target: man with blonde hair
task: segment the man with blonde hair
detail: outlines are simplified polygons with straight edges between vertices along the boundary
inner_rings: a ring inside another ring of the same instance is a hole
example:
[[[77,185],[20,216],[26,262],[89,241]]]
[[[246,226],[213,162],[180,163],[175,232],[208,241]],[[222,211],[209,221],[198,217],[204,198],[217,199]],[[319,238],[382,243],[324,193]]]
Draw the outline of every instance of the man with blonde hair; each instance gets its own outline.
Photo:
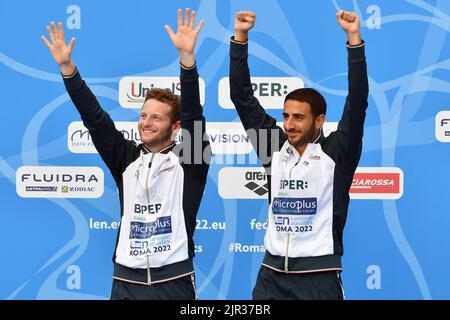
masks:
[[[178,29],[175,34],[169,26],[165,26],[174,45],[178,49],[180,60],[181,99],[168,89],[153,89],[148,92],[141,110],[138,125],[141,144],[126,140],[116,128],[109,115],[101,108],[97,99],[83,80],[71,57],[75,39],[66,44],[61,22],[58,27],[53,22],[47,27],[50,40],[42,37],[60,68],[66,88],[92,138],[94,145],[113,176],[118,188],[121,208],[121,222],[113,258],[114,269],[111,299],[196,299],[196,295],[193,261],[194,253],[193,235],[196,223],[196,217],[205,186],[209,167],[210,149],[208,140],[203,138],[205,131],[205,120],[200,102],[198,76],[194,52],[197,37],[203,24],[203,20],[194,29],[196,12],[186,8],[185,23],[180,8],[178,14]],[[198,164],[192,161],[193,149],[197,142],[205,155]],[[180,127],[183,131],[183,141],[178,148],[173,139]],[[194,136],[194,127],[199,127],[201,134]],[[183,157],[175,149],[184,152]]]

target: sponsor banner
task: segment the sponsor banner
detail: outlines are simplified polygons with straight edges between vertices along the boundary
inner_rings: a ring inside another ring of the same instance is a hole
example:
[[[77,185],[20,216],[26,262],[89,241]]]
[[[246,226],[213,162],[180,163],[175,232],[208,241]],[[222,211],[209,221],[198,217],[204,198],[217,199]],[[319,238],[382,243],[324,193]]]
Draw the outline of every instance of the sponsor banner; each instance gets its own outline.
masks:
[[[350,199],[398,199],[402,197],[404,184],[403,177],[403,172],[400,168],[392,167],[358,167],[354,175],[351,188],[350,189]]]
[[[213,154],[249,154],[253,149],[251,142],[243,126],[240,122],[206,122],[206,132],[209,136],[211,147]],[[75,121],[69,124],[67,136],[67,145],[69,150],[73,153],[97,153],[88,130],[84,125],[82,121]],[[115,121],[116,129],[120,131],[127,140],[132,140],[139,144],[140,140],[137,121],[125,122]],[[332,131],[336,130],[337,126],[337,122],[325,122],[323,129],[326,137]],[[181,131],[175,136],[175,140],[178,144],[181,140]],[[277,122],[277,125],[283,128],[283,122]]]
[[[226,167],[219,170],[218,187],[220,196],[225,199],[267,199],[268,195],[268,186],[266,174],[264,169],[260,167]]]
[[[177,95],[181,95],[181,86],[179,77],[156,77],[128,76],[122,78],[119,83],[119,102],[122,107],[127,108],[141,108],[145,99],[146,93],[153,88],[167,88]],[[205,83],[203,79],[199,77],[200,98],[202,106],[204,105],[205,99]]]
[[[243,126],[240,122],[206,122],[206,132],[209,136],[211,147],[213,154],[249,154],[253,149],[251,142]],[[323,127],[325,136],[337,129],[338,122],[326,122]],[[279,121],[278,125],[283,129],[283,123]]]
[[[358,167],[355,173],[350,191],[350,198],[355,199],[398,199],[402,197],[403,193],[403,173],[400,168],[390,167]],[[267,199],[268,188],[266,172],[262,167],[224,167],[219,172],[219,179],[218,186],[220,196],[225,199]]]
[[[104,189],[104,174],[101,168],[97,167],[62,167],[48,166],[44,167],[36,166],[22,166],[16,172],[16,190],[18,195],[24,198],[98,198],[102,196]]]
[[[260,104],[266,109],[283,109],[284,100],[286,95],[293,90],[304,87],[304,83],[303,80],[297,77],[251,77],[252,85],[255,97],[259,100]],[[224,77],[219,81],[218,88],[219,93],[218,94],[219,104],[222,108],[229,109],[236,109],[230,98],[229,77]]]
[[[209,136],[212,152],[215,154],[249,154],[252,150],[252,145],[241,123],[239,122],[206,122],[206,132]],[[74,153],[97,153],[87,128],[83,124],[81,121],[75,121],[70,124],[68,128],[68,149]],[[127,140],[133,140],[137,143],[140,143],[138,127],[138,121],[134,122],[115,122],[116,129],[121,131],[124,136]],[[174,138],[177,143],[181,140],[181,132]]]
[[[240,122],[206,122],[206,132],[209,137],[212,153],[217,154],[249,154],[253,149],[250,140],[243,126]]]
[[[435,122],[435,135],[437,140],[441,142],[447,143],[450,142],[450,111],[441,111],[436,115]]]
[[[88,129],[84,126],[82,121],[76,121],[69,124],[67,137],[68,139],[67,143],[68,149],[73,153],[98,153],[93,143]],[[125,139],[129,140],[133,140],[137,143],[140,143],[140,138],[138,128],[138,121],[132,122],[115,122],[115,127],[124,135]]]

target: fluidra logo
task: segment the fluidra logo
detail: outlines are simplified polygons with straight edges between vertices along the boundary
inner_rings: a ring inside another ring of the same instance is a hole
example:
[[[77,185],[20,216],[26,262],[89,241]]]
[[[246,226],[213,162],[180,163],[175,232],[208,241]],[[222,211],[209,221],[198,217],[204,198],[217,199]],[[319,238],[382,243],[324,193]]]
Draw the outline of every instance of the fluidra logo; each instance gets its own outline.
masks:
[[[94,174],[90,175],[80,174],[55,174],[51,173],[47,174],[43,173],[44,174],[36,174],[26,173],[21,176],[22,182],[26,181],[41,182],[83,182],[90,182],[94,181],[98,183],[99,181],[98,177]]]
[[[16,173],[16,190],[19,196],[26,198],[98,198],[103,194],[104,184],[104,175],[103,170],[97,167],[53,167],[25,166],[19,168]]]

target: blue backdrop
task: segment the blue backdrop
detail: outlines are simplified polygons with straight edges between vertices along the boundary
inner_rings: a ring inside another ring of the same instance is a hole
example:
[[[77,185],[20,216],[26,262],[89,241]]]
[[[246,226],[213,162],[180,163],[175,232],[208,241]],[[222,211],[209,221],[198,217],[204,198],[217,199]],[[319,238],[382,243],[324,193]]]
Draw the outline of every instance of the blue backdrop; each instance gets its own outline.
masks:
[[[188,6],[198,11],[198,17],[206,20],[197,43],[197,61],[201,78],[204,80],[204,113],[210,124],[215,154],[210,169],[205,196],[198,214],[195,261],[199,299],[249,299],[263,255],[264,226],[268,205],[264,188],[265,179],[239,130],[226,122],[239,122],[235,110],[226,106],[226,78],[228,75],[229,37],[232,35],[234,12],[247,9],[257,13],[257,23],[250,35],[250,67],[262,102],[274,97],[275,104],[283,99],[268,88],[288,88],[292,81],[319,89],[328,102],[327,120],[331,125],[339,120],[347,91],[345,35],[335,20],[335,12],[341,9],[359,12],[366,44],[370,91],[360,175],[355,181],[344,238],[343,283],[348,299],[450,299],[450,209],[448,199],[449,163],[450,160],[450,2],[446,0],[323,1],[0,1],[0,124],[4,134],[0,147],[0,299],[108,299],[112,281],[112,257],[120,212],[115,184],[101,158],[89,148],[89,138],[77,122],[81,120],[64,89],[57,67],[40,37],[49,21],[62,21],[68,37],[77,37],[73,59],[104,107],[115,121],[128,125],[123,134],[134,135],[129,122],[137,121],[139,110],[119,102],[121,96],[134,94],[130,90],[132,82],[136,89],[142,78],[119,85],[123,77],[147,77],[148,83],[160,84],[161,79],[151,77],[178,77],[178,55],[162,26],[166,23],[175,28],[177,8]],[[71,193],[70,169],[80,173],[92,170],[100,181],[94,186],[86,184],[81,192]],[[53,181],[48,186],[67,187],[55,196],[29,188],[46,173]],[[267,101],[267,112],[281,120],[281,107]],[[168,87],[177,83],[169,78]]]

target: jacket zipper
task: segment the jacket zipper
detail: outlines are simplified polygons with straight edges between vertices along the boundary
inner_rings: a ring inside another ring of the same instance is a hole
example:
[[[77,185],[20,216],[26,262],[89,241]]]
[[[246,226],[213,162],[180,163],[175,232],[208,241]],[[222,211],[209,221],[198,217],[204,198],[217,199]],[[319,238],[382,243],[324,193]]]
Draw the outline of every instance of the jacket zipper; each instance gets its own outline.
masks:
[[[147,204],[151,205],[150,204],[150,194],[148,186],[149,178],[150,173],[153,160],[155,153],[153,153],[150,160],[148,167],[148,170],[146,180],[146,186]],[[147,284],[150,285],[151,285],[151,280],[150,263],[150,259],[149,255],[146,256],[147,262]]]
[[[290,242],[290,233],[288,233],[287,236],[287,242],[285,256],[285,273],[288,273],[288,250]],[[291,179],[292,170],[298,165],[301,159],[301,156],[300,156],[297,161],[291,169],[290,168],[289,175],[289,179]]]

